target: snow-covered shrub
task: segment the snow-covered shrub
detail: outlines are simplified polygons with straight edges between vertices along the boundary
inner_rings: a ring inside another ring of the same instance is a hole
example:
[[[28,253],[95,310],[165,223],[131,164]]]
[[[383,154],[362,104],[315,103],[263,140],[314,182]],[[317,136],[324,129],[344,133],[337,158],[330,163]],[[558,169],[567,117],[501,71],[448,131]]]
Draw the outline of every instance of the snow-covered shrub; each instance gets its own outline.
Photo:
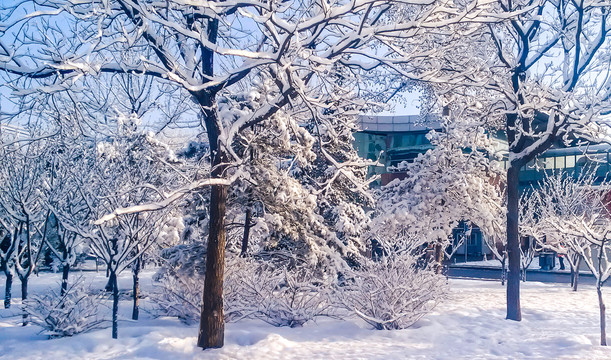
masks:
[[[403,254],[384,257],[378,262],[371,261],[362,265],[360,269],[355,270],[342,286],[338,286],[335,293],[335,298],[338,303],[378,330],[404,329],[412,325],[424,315],[431,311],[445,295],[447,291],[447,282],[445,277],[434,272],[428,266],[424,268],[418,265],[418,257],[413,254]]]
[[[157,308],[156,310],[158,315],[169,316],[175,317],[188,324],[196,323],[199,319],[202,305],[202,293],[204,282],[203,276],[197,275],[189,275],[178,273],[166,276],[160,279],[160,283],[158,290],[150,295]]]
[[[270,263],[236,257],[228,260],[224,282],[224,309],[226,321],[231,322],[246,318],[263,320],[271,325],[297,327],[319,316],[333,316],[334,311],[329,298],[330,282],[315,275],[312,269],[300,268],[290,271],[274,267]],[[176,273],[175,276],[170,275],[161,279],[160,291],[156,292],[153,296],[160,315],[175,316],[187,323],[195,323],[199,318],[202,304],[203,276],[197,275],[192,276]]]
[[[246,259],[236,259],[228,268],[225,284],[226,297],[225,302],[227,308],[226,318],[230,320],[237,320],[243,318],[256,318],[264,321],[274,326],[283,326],[298,327],[309,321],[321,316],[334,316],[335,312],[329,297],[331,286],[330,281],[317,275],[313,269],[304,266],[289,270],[274,267],[267,263],[260,263]]]
[[[29,316],[32,323],[43,328],[43,332],[51,338],[71,336],[81,333],[97,329],[103,328],[107,320],[99,315],[99,308],[103,295],[90,295],[88,289],[83,285],[82,281],[78,281],[68,289],[64,295],[60,295],[59,291],[52,290],[42,295],[34,295],[27,299],[24,304],[24,310]]]

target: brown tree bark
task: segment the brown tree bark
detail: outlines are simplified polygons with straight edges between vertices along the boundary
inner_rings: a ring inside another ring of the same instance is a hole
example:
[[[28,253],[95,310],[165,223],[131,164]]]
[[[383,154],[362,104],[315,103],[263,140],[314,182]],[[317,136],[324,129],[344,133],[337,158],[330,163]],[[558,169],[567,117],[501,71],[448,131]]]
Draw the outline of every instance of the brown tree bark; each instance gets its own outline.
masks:
[[[197,346],[205,349],[210,348],[221,348],[224,344],[224,322],[223,299],[223,284],[225,253],[225,235],[224,220],[226,211],[227,191],[227,186],[216,185],[211,187],[210,221],[207,251],[202,314],[200,320],[200,326]]]
[[[226,213],[227,191],[227,186],[214,184],[211,188],[209,229],[206,260],[206,266],[203,295],[203,300],[197,346],[204,348],[221,348],[224,344],[223,282],[225,259],[225,231],[224,222]],[[226,160],[225,151],[219,142],[220,128],[220,123],[213,105],[215,100],[216,92],[208,90],[192,92],[202,109],[212,157],[212,164],[211,178],[222,178],[226,169]],[[205,75],[214,76],[214,53],[205,47],[202,51],[202,68]],[[216,43],[218,34],[218,19],[210,19],[207,23],[206,33],[208,40],[212,43]]]
[[[507,274],[507,319],[521,321],[520,292],[520,247],[518,227],[519,207],[519,168],[513,164],[507,169],[507,195],[508,199],[507,212],[507,242],[508,264],[509,270]]]

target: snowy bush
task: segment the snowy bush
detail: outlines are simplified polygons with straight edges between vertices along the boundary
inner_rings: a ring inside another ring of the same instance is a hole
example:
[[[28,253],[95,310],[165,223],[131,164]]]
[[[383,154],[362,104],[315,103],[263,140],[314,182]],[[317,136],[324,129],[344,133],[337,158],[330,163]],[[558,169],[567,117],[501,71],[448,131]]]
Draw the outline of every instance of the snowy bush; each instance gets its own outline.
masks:
[[[228,260],[224,283],[224,309],[226,321],[231,322],[246,318],[263,320],[271,325],[297,327],[320,316],[333,316],[334,312],[329,299],[330,283],[315,275],[311,269],[301,268],[290,271],[277,268],[266,262],[258,262],[252,259],[234,258]],[[202,303],[203,277],[183,275],[179,276],[168,276],[162,279],[160,291],[153,295],[160,315],[175,316],[187,323],[194,323],[199,319]]]
[[[200,316],[202,301],[202,293],[204,281],[203,276],[195,275],[191,276],[187,275],[180,275],[176,274],[163,277],[158,291],[151,294],[153,301],[157,307],[157,314],[159,315],[176,317],[185,323],[189,324],[193,324],[197,322]]]
[[[431,311],[445,295],[447,291],[447,282],[444,276],[437,274],[429,267],[423,268],[418,266],[418,257],[413,254],[404,254],[381,258],[381,262],[368,262],[359,269],[354,271],[342,286],[337,287],[335,297],[339,304],[355,314],[376,329],[380,330],[403,329],[409,327],[424,315]]]
[[[102,295],[90,295],[82,282],[78,282],[70,287],[69,287],[64,295],[52,290],[45,294],[32,296],[25,301],[24,311],[29,315],[32,323],[43,328],[43,333],[47,334],[50,338],[71,336],[81,333],[102,328],[107,321],[99,316],[99,307]]]
[[[243,318],[256,318],[264,321],[274,326],[283,326],[298,327],[309,321],[321,316],[334,316],[335,312],[329,297],[331,288],[329,280],[317,276],[314,270],[304,266],[296,268],[290,271],[271,266],[267,263],[258,263],[251,260],[238,259],[229,267],[225,282],[226,297],[225,301],[227,308],[226,317],[230,320],[235,320]]]

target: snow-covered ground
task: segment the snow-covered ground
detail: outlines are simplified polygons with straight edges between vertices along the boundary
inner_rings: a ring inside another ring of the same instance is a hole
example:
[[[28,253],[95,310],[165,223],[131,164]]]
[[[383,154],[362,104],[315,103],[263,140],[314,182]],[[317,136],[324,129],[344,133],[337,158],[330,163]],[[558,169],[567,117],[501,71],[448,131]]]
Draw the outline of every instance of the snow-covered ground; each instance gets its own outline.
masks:
[[[529,282],[522,284],[523,322],[504,321],[505,305],[505,288],[495,281],[450,280],[451,296],[433,312],[422,319],[412,328],[399,331],[381,331],[371,330],[358,320],[346,321],[323,319],[300,328],[276,328],[258,321],[243,321],[226,325],[225,348],[203,351],[195,347],[197,327],[184,325],[175,319],[167,318],[153,319],[146,311],[139,322],[125,320],[120,323],[118,340],[111,340],[110,328],[68,338],[49,340],[39,334],[40,328],[33,326],[21,327],[17,310],[0,310],[0,359],[191,359],[593,359],[611,359],[611,349],[598,346],[599,338],[597,298],[593,286],[582,286],[579,292],[573,294],[566,285]],[[59,274],[43,274],[32,279],[31,294],[41,291],[48,286],[58,286]],[[105,283],[104,273],[86,273],[87,279],[101,288]],[[130,301],[124,300],[121,309],[121,315],[127,320],[130,312]],[[144,275],[144,288],[150,288],[152,271],[147,270]],[[126,272],[121,279],[121,287],[128,290],[130,273]],[[19,281],[14,286],[14,299],[19,303]],[[152,306],[145,298],[141,303],[145,308]],[[607,301],[611,303],[611,295],[606,295]],[[0,277],[0,284],[4,285],[4,278]]]

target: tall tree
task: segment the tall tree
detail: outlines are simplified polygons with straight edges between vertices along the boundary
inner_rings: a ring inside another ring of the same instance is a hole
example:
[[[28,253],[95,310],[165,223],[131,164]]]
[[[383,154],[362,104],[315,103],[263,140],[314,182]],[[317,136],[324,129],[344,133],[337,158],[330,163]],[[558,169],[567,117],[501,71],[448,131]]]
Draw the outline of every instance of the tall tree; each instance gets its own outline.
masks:
[[[450,72],[472,69],[474,76],[438,87],[441,105],[451,107],[454,113],[464,117],[474,117],[494,130],[503,130],[508,140],[507,177],[507,249],[509,265],[507,293],[507,319],[521,321],[520,292],[519,179],[520,169],[556,143],[576,138],[579,142],[598,141],[604,132],[604,117],[611,109],[611,83],[608,79],[609,23],[609,4],[603,1],[559,1],[504,0],[496,2],[496,10],[499,15],[513,13],[518,15],[494,24],[483,24],[481,29],[463,38],[461,43],[456,43],[451,52],[446,52],[444,61],[451,64]]]

